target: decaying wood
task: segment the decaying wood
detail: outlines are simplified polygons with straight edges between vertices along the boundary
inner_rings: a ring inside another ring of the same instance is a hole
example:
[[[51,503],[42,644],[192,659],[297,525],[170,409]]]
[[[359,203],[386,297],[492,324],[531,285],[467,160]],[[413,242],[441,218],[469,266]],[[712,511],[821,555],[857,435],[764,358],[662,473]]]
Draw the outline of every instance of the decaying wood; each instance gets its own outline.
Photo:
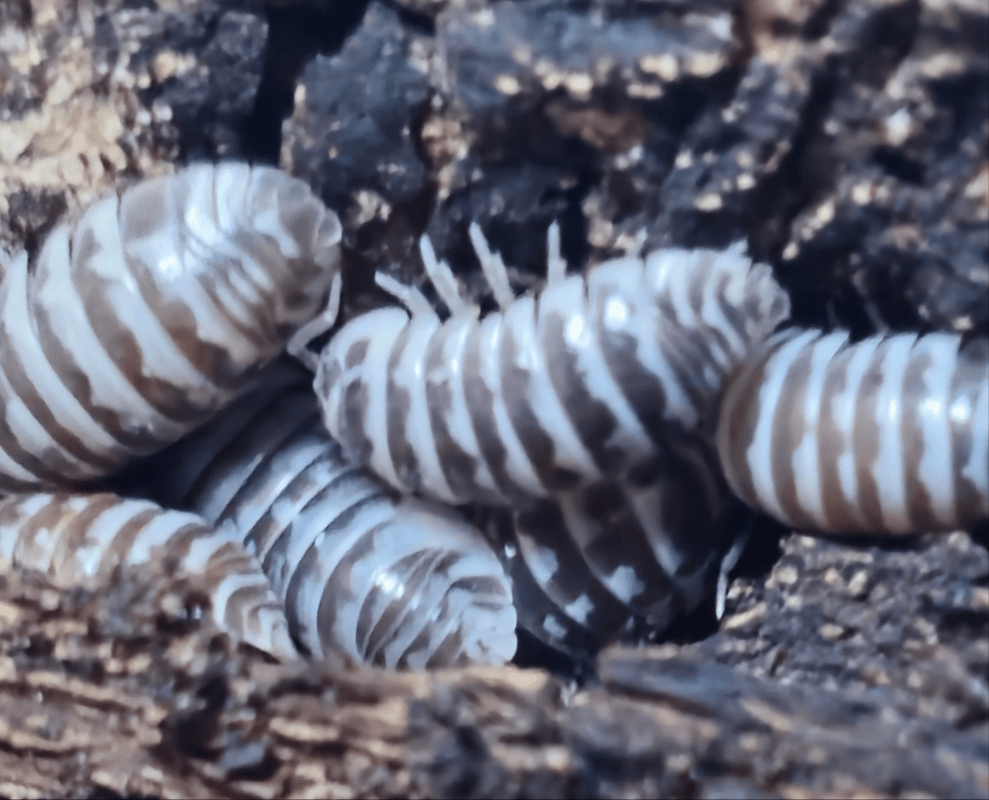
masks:
[[[106,592],[58,592],[39,574],[5,573],[0,584],[0,795],[13,798],[70,796],[246,797],[743,796],[974,796],[989,793],[986,748],[939,720],[905,720],[865,697],[771,683],[729,668],[676,655],[673,647],[606,651],[598,661],[599,683],[576,691],[544,672],[511,667],[401,674],[331,663],[280,665],[258,651],[234,647],[203,612],[204,594],[194,583],[124,571]]]

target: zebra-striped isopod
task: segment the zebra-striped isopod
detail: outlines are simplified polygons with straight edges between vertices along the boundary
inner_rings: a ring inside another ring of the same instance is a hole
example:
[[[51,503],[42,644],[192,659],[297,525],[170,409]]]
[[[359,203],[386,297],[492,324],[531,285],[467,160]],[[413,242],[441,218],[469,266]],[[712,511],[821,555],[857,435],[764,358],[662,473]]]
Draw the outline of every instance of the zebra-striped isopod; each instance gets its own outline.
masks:
[[[92,205],[78,218],[53,228],[33,265],[24,252],[0,267],[0,492],[76,484],[113,472],[132,458],[158,450],[203,422],[247,387],[259,369],[283,350],[289,338],[317,315],[338,275],[340,228],[338,219],[302,182],[273,168],[229,163],[191,166],[172,176],[147,180]]]
[[[488,534],[499,544],[512,580],[520,627],[552,647],[581,657],[615,640],[647,640],[661,633],[677,618],[695,608],[713,592],[735,561],[744,542],[731,527],[729,490],[721,475],[713,445],[705,441],[679,441],[619,481],[609,480],[543,500],[515,512],[505,509],[486,513]]]
[[[566,265],[559,253],[559,232],[555,224],[549,229],[548,283],[540,294],[513,297],[504,263],[489,248],[476,224],[470,228],[474,246],[501,310],[478,319],[478,309],[461,299],[449,266],[437,261],[427,238],[420,240],[424,265],[452,315],[443,322],[419,292],[380,274],[377,282],[402,300],[410,312],[392,306],[353,318],[329,341],[319,358],[315,384],[328,429],[350,455],[403,492],[418,493],[446,502],[509,502],[526,497],[542,497],[621,474],[651,457],[657,445],[673,431],[713,425],[722,381],[789,312],[789,300],[766,265],[752,265],[740,244],[723,251],[665,249],[641,259],[625,258],[602,263],[585,276],[565,276]]]
[[[840,533],[921,533],[965,528],[989,517],[989,341],[984,336],[966,342],[956,333],[878,335],[852,344],[844,332],[826,334],[811,330],[787,330],[771,338],[726,388],[717,435],[718,449],[730,486],[747,503],[794,527]]]
[[[209,591],[211,612],[219,626],[233,637],[285,659],[299,658],[291,639],[285,616],[256,560],[251,557],[230,527],[213,528],[193,514],[165,510],[149,501],[124,499],[112,494],[62,494],[34,493],[0,498],[0,557],[17,567],[45,571],[58,585],[99,587],[112,580],[117,566],[156,564],[169,560],[175,563],[179,574],[196,575]]]
[[[278,377],[238,402],[216,420],[151,460],[157,500],[194,511],[211,521],[235,526],[250,551],[256,554],[286,610],[294,638],[312,654],[343,653],[360,662],[416,669],[464,663],[503,663],[514,655],[516,617],[509,580],[492,548],[479,532],[445,508],[407,498],[398,502],[377,478],[350,463],[324,429],[316,400],[304,370],[295,370],[296,384],[287,388]]]

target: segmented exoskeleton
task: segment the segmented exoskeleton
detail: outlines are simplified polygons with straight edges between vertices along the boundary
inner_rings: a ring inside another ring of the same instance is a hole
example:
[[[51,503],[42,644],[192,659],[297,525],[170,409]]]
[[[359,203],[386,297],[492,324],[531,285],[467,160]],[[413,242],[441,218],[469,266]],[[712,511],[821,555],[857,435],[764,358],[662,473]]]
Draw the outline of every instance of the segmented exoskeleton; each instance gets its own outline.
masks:
[[[117,566],[174,563],[179,574],[200,576],[200,582],[210,589],[211,612],[219,625],[233,637],[285,659],[299,658],[290,637],[286,618],[261,569],[229,527],[214,528],[193,514],[165,510],[149,501],[124,499],[111,494],[61,494],[35,493],[0,498],[0,560],[12,562],[13,566],[44,571],[58,584],[68,587],[82,585],[97,588],[113,579]]]
[[[989,517],[989,340],[983,337],[966,342],[957,333],[879,335],[851,344],[846,333],[825,334],[811,330],[789,330],[772,337],[727,387],[721,411],[717,439],[721,461],[733,490],[746,502],[791,526],[839,533],[919,533],[965,528]]]
[[[132,458],[154,452],[203,422],[245,388],[261,367],[283,350],[289,338],[317,315],[338,275],[340,221],[302,182],[272,168],[229,163],[191,166],[172,176],[147,180],[90,206],[81,216],[52,230],[32,265],[23,252],[0,267],[0,492],[78,483],[113,472]]]
[[[675,619],[695,608],[717,588],[720,616],[727,571],[734,565],[744,541],[730,525],[730,494],[718,467],[714,446],[703,440],[685,441],[664,445],[662,452],[619,481],[608,480],[542,500],[522,510],[482,512],[490,537],[499,544],[512,580],[520,627],[551,647],[582,657],[615,640],[646,640],[665,630]]]
[[[427,238],[420,240],[424,265],[452,315],[443,322],[419,292],[380,274],[377,282],[404,302],[412,314],[396,307],[379,309],[350,320],[328,343],[319,358],[315,384],[329,430],[350,455],[403,492],[416,492],[447,502],[506,502],[529,496],[543,497],[622,473],[651,457],[669,431],[713,426],[722,381],[788,313],[789,301],[766,265],[753,265],[738,244],[725,251],[671,249],[602,263],[586,276],[566,277],[555,223],[549,230],[548,283],[540,294],[513,297],[504,263],[489,248],[476,224],[470,228],[474,246],[501,310],[478,319],[478,309],[461,298],[449,266],[437,261]]]
[[[232,524],[261,562],[278,596],[284,601],[292,633],[312,654],[345,653],[359,661],[394,667],[422,668],[474,662],[503,663],[514,655],[516,618],[509,581],[492,548],[478,531],[442,507],[411,499],[399,500],[367,470],[353,466],[325,431],[307,373],[296,366],[294,386],[285,387],[282,375],[239,401],[214,422],[152,459],[156,497],[163,503],[196,511],[211,521]]]

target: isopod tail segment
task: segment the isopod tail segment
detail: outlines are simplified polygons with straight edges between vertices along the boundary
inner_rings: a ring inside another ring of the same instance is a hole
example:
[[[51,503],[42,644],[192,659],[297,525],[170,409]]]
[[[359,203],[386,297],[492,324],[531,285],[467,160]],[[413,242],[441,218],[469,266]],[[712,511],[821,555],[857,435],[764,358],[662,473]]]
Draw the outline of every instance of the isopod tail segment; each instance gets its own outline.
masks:
[[[409,497],[400,498],[364,468],[351,464],[325,430],[307,371],[287,358],[274,363],[257,389],[229,406],[223,416],[141,465],[145,478],[130,491],[150,491],[158,502],[198,513],[213,524],[231,524],[268,576],[276,596],[283,601],[290,631],[302,650],[315,656],[343,655],[354,661],[395,668],[420,669],[471,663],[504,663],[514,655],[516,614],[512,603],[510,582],[492,548],[479,531],[446,507]]]
[[[789,329],[770,338],[727,385],[716,438],[721,461],[732,490],[749,505],[794,528],[835,533],[894,534],[926,533],[970,528],[989,518],[989,340],[984,336],[968,339],[957,333],[905,333],[869,337],[852,344],[847,333]]]
[[[480,317],[478,306],[463,299],[449,265],[437,258],[427,237],[419,242],[424,268],[451,314],[442,320],[420,291],[380,274],[376,282],[405,306],[380,308],[351,319],[338,330],[322,350],[314,384],[328,430],[355,461],[366,464],[402,493],[415,493],[448,503],[509,503],[546,496],[624,474],[650,458],[665,439],[688,431],[712,434],[723,382],[789,312],[789,300],[767,266],[750,262],[741,242],[723,251],[669,249],[608,261],[581,275],[568,275],[560,253],[559,226],[548,229],[548,280],[541,292],[513,296],[504,262],[487,244],[477,224],[468,233],[499,309]]]

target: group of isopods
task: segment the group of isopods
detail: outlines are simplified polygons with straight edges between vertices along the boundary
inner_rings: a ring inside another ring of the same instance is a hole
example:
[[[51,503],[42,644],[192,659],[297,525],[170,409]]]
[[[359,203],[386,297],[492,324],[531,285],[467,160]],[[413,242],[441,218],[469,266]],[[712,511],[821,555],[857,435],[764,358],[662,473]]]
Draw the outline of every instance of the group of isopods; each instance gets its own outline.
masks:
[[[301,181],[273,168],[226,163],[193,166],[106,198],[53,229],[35,258],[0,255],[0,560],[46,571],[61,585],[110,581],[117,566],[162,560],[205,577],[216,622],[233,636],[283,658],[339,653],[361,662],[415,669],[513,658],[517,627],[557,650],[583,655],[617,639],[648,640],[720,588],[744,541],[729,513],[733,496],[793,527],[830,532],[930,532],[968,527],[989,518],[989,339],[948,333],[884,335],[852,343],[847,335],[786,327],[790,302],[767,265],[753,264],[740,244],[723,251],[669,249],[604,262],[583,275],[568,276],[555,224],[548,229],[548,278],[541,292],[514,296],[505,265],[475,225],[468,233],[499,310],[482,315],[424,236],[420,248],[425,270],[450,313],[442,319],[420,291],[379,273],[377,283],[402,303],[358,315],[335,327],[341,288],[339,219]],[[91,488],[148,455],[127,485],[132,500]]]

